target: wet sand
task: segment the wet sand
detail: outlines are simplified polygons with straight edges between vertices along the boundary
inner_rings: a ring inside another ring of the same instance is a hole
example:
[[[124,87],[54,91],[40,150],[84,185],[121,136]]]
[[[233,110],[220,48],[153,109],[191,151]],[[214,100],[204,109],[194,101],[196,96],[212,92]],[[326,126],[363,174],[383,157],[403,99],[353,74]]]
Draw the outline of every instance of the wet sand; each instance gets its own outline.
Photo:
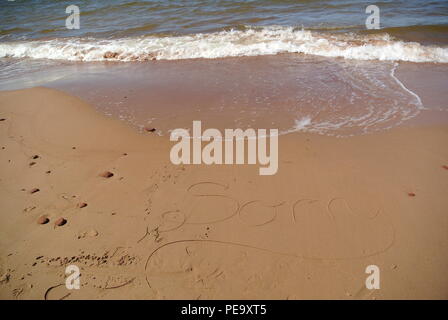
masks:
[[[76,96],[91,104],[102,113],[121,119],[141,130],[145,126],[156,126],[161,134],[167,135],[172,129],[190,127],[193,120],[201,120],[209,128],[275,128],[282,132],[305,131],[345,137],[359,134],[376,132],[403,125],[448,124],[448,112],[444,102],[448,99],[446,89],[448,69],[444,64],[424,63],[398,63],[379,61],[358,61],[291,54],[273,56],[183,60],[173,61],[151,61],[143,63],[113,63],[63,62],[22,76],[18,75],[5,80],[0,80],[0,89],[7,90],[39,85],[58,89]]]
[[[309,133],[297,133],[281,136],[279,142],[279,172],[273,176],[258,176],[258,166],[241,165],[227,166],[174,166],[169,159],[170,141],[151,132],[140,133],[124,123],[105,116],[77,98],[52,89],[35,88],[0,93],[0,164],[0,299],[162,299],[175,298],[204,299],[310,299],[375,299],[448,299],[448,280],[443,276],[448,266],[448,224],[446,191],[448,187],[448,126],[439,124],[400,127],[378,133],[341,139]],[[65,289],[65,267],[71,263],[81,268],[81,290]],[[376,264],[381,270],[381,289],[367,291],[365,268]],[[55,224],[61,218],[67,221],[62,225]]]

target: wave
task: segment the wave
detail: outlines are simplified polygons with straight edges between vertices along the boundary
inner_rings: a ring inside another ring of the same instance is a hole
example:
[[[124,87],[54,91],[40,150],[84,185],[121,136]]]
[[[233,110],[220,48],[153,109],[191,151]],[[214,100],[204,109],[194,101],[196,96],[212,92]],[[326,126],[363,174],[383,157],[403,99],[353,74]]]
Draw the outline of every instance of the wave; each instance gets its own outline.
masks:
[[[161,37],[149,36],[112,39],[78,38],[68,38],[45,40],[7,42],[0,43],[0,58],[17,58],[50,59],[77,61],[133,61],[168,60],[206,58],[210,59],[229,57],[271,55],[283,53],[296,53],[319,56],[361,60],[377,60],[448,63],[448,47],[426,46],[416,42],[407,42],[395,39],[386,33],[364,34],[335,34],[301,29],[290,27],[280,27],[272,26],[259,28],[246,28],[242,30],[234,30],[179,36],[165,36]]]

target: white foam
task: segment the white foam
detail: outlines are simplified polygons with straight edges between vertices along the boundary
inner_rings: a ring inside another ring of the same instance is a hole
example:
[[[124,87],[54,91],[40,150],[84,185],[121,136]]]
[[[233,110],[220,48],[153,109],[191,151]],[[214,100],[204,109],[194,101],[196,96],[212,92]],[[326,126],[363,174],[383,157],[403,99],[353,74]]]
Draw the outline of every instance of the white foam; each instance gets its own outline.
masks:
[[[395,71],[398,65],[399,64],[394,64],[393,68],[391,70],[391,76],[400,86],[404,90],[414,96],[417,102],[416,105],[421,109],[425,109],[420,97],[415,93],[407,88],[395,75]]]
[[[311,118],[309,117],[304,117],[300,119],[296,119],[295,122],[294,129],[295,131],[299,131],[304,130],[311,125]]]
[[[395,41],[385,34],[362,36],[352,34],[348,35],[333,35],[289,27],[265,27],[248,29],[243,31],[232,30],[205,34],[198,34],[174,37],[139,37],[104,40],[89,38],[73,38],[46,40],[9,42],[0,43],[0,57],[44,59],[55,59],[77,61],[143,61],[157,59],[175,60],[180,59],[205,58],[217,58],[243,56],[271,55],[281,53],[299,53],[330,57],[340,57],[348,59],[369,60],[380,60],[448,63],[448,48],[426,46],[413,42]]]

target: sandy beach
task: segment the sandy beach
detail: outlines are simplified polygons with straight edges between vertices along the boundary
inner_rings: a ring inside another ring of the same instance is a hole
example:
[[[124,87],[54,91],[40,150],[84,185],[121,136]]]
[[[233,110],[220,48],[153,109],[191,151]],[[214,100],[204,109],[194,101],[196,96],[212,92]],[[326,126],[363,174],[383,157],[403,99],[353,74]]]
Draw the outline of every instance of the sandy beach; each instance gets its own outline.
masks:
[[[302,300],[448,300],[448,152],[448,0],[399,0],[374,2],[350,0],[180,1],[144,0],[84,1],[16,0],[2,3],[0,25],[0,300],[146,300],[142,306],[152,315],[162,313],[166,318],[252,316],[283,318],[280,312],[302,316]],[[48,309],[59,316],[74,308],[58,303],[62,310]],[[325,309],[335,311],[312,303],[313,315]],[[131,311],[116,305],[110,311]],[[362,307],[364,313],[378,306]],[[349,306],[341,304],[345,317]]]
[[[448,189],[448,127],[444,124],[403,126],[372,134],[341,138],[298,132],[279,137],[279,171],[273,176],[258,176],[258,166],[173,165],[168,157],[172,142],[151,132],[140,133],[123,122],[105,116],[78,98],[53,89],[41,87],[0,93],[0,270],[0,299],[313,299],[448,299],[448,280],[443,276],[448,266],[448,199],[445,194]],[[81,290],[67,290],[65,286],[65,267],[72,263],[81,268]],[[367,290],[365,268],[374,264],[381,269],[381,290]]]

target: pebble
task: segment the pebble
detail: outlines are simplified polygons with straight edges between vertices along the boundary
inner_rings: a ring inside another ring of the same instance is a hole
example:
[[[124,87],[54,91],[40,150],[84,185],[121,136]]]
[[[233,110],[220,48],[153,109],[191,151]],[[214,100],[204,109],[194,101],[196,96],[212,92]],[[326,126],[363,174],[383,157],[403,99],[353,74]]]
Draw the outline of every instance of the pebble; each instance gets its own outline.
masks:
[[[145,127],[145,131],[150,132],[154,132],[157,130],[155,128],[149,127]]]
[[[105,178],[109,178],[113,176],[114,175],[113,173],[109,171],[106,171],[102,173],[101,172],[100,176]]]
[[[32,194],[36,193],[40,191],[41,190],[37,188],[33,188],[28,192],[31,194]]]
[[[55,221],[55,226],[62,226],[66,224],[67,222],[67,220],[63,218],[60,218]]]
[[[50,220],[49,221],[48,217],[44,216],[42,216],[38,218],[37,223],[40,224],[47,224]]]
[[[87,203],[81,202],[83,203],[78,203],[77,207],[79,208],[83,208],[87,206]]]

